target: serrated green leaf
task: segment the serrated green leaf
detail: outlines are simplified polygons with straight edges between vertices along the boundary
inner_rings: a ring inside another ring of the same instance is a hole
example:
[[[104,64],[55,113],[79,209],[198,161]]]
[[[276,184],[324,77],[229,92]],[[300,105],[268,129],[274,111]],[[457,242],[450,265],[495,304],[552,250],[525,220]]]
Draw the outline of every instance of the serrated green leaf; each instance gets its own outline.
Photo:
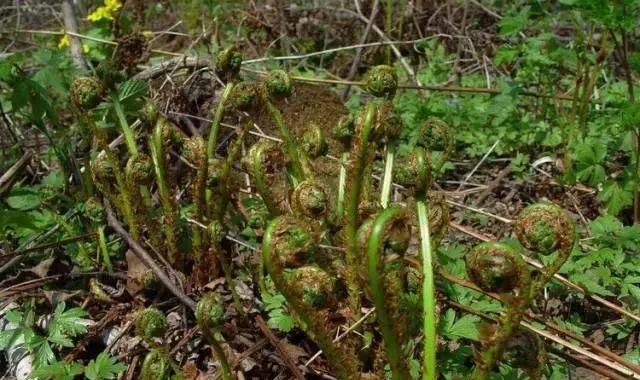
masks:
[[[129,100],[148,95],[148,85],[146,81],[135,79],[131,79],[124,82],[120,85],[119,96],[120,101],[123,103]]]
[[[102,351],[95,360],[91,360],[87,366],[84,373],[87,379],[92,380],[104,380],[115,379],[119,373],[123,372],[126,368],[123,364],[119,363],[116,358],[112,357],[106,352]]]

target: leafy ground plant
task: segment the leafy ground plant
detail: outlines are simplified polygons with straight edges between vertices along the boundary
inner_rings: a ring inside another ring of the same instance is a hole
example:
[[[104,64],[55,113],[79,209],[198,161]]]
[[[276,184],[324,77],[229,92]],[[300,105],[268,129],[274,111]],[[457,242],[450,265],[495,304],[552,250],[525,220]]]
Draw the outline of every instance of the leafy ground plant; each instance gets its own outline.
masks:
[[[0,354],[2,376],[39,379],[336,378],[341,380],[542,379],[589,378],[640,379],[637,343],[640,297],[638,265],[639,175],[637,84],[639,47],[634,37],[640,6],[636,1],[394,1],[256,2],[198,0],[187,2],[64,1],[60,5],[34,1],[0,8],[0,40],[7,42],[0,56]]]

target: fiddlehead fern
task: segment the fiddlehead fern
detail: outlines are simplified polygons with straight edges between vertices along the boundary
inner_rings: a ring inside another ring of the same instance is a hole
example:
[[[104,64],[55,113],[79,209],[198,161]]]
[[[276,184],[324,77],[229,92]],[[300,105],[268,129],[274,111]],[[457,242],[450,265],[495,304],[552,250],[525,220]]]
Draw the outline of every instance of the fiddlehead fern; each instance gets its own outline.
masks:
[[[514,293],[510,300],[506,314],[501,320],[498,328],[491,332],[487,338],[481,343],[481,350],[475,354],[476,366],[471,377],[474,380],[483,380],[487,379],[504,353],[506,344],[517,330],[524,313],[530,304],[531,296],[531,282],[530,273],[527,266],[519,252],[509,246],[499,243],[484,243],[477,246],[466,255],[467,273],[474,283],[486,292]]]
[[[200,223],[204,223],[206,212],[205,193],[207,182],[207,174],[208,169],[207,164],[206,146],[203,138],[199,136],[195,136],[185,140],[182,151],[184,156],[195,168],[195,174],[191,184],[190,193],[194,206],[194,219]],[[194,268],[197,271],[204,269],[202,263],[205,247],[205,239],[199,228],[194,228],[192,236],[192,243],[194,259],[195,259]]]
[[[354,352],[347,348],[332,341],[325,317],[319,312],[318,307],[326,307],[330,304],[325,302],[328,296],[324,293],[334,293],[328,290],[332,283],[327,274],[318,268],[310,269],[307,264],[313,256],[317,248],[316,236],[312,224],[290,216],[279,216],[270,222],[263,237],[262,254],[265,267],[272,278],[274,283],[278,289],[285,297],[291,310],[302,323],[302,327],[323,351],[337,376],[341,380],[351,380],[359,378]],[[312,283],[305,282],[310,279]]]
[[[150,153],[153,163],[159,197],[163,212],[163,230],[165,234],[168,253],[168,258],[171,263],[180,267],[183,265],[179,256],[177,232],[177,205],[171,192],[170,181],[167,172],[168,161],[167,156],[168,151],[173,135],[172,124],[165,117],[160,116],[157,121],[150,138],[149,147]]]
[[[240,71],[243,57],[237,50],[235,46],[230,46],[219,51],[214,58],[214,70],[220,79],[226,82],[233,80],[237,77]]]
[[[394,96],[398,85],[398,78],[393,68],[386,65],[380,65],[372,68],[368,73],[365,82],[365,89],[373,95],[379,97],[389,98]]]
[[[409,226],[403,209],[394,205],[383,211],[370,224],[363,224],[363,228],[369,231],[366,249],[368,280],[373,302],[376,307],[376,317],[381,330],[387,356],[394,380],[406,380],[410,379],[408,364],[410,360],[403,354],[404,334],[403,327],[407,324],[401,322],[402,316],[400,311],[399,298],[403,291],[402,283],[404,279],[403,263],[403,256],[408,247],[411,235]]]
[[[546,255],[557,253],[555,260],[543,268],[534,283],[534,297],[568,259],[574,246],[576,237],[575,224],[563,209],[553,204],[547,203],[539,203],[528,206],[519,213],[516,221],[515,232],[519,240],[526,249],[538,254]]]
[[[215,334],[219,334],[221,325],[224,321],[224,317],[225,311],[224,306],[224,302],[218,293],[206,293],[196,305],[196,320],[205,338],[212,347],[220,364],[222,376],[223,380],[232,380],[233,376],[225,353],[220,342],[216,339]]]
[[[321,184],[310,180],[306,180],[297,185],[291,196],[291,207],[295,214],[314,219],[320,218],[325,216],[329,209],[329,198],[325,189]]]
[[[74,79],[69,90],[69,95],[72,103],[81,110],[89,110],[95,108],[102,100],[104,91],[104,87],[99,79],[92,77],[79,77]]]
[[[300,147],[303,151],[307,153],[308,157],[312,158],[316,158],[326,154],[328,150],[328,145],[325,138],[323,130],[315,123],[309,123],[301,139]]]
[[[528,374],[530,380],[541,380],[543,375],[544,369],[548,361],[547,354],[544,344],[541,338],[537,335],[528,330],[519,329],[506,344],[505,351],[502,361],[508,364],[512,367],[521,369]]]
[[[135,324],[135,334],[148,342],[153,342],[156,338],[160,338],[166,333],[166,317],[159,309],[149,307],[140,311],[136,317]]]
[[[141,380],[166,380],[170,379],[171,373],[171,366],[170,359],[159,349],[152,349],[145,357],[141,369],[140,376]]]
[[[289,162],[291,174],[293,178],[294,185],[308,177],[312,174],[305,154],[299,150],[293,137],[280,111],[275,105],[273,101],[291,96],[293,88],[292,81],[288,73],[281,70],[273,70],[268,73],[263,82],[263,101],[282,137],[283,141],[284,150]]]
[[[282,175],[282,170],[285,164],[285,158],[280,148],[274,143],[268,140],[260,140],[256,144],[252,145],[243,163],[254,181],[257,192],[262,198],[269,211],[273,215],[278,215],[282,213],[280,195],[273,188],[279,186],[275,183],[281,182],[277,176]]]

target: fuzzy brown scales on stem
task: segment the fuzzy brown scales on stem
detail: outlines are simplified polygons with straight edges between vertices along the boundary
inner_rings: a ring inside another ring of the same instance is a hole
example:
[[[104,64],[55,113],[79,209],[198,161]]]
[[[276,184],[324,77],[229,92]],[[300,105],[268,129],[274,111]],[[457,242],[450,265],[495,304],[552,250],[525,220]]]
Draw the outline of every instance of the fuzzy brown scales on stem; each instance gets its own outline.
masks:
[[[317,252],[317,234],[312,232],[312,226],[307,222],[291,216],[280,216],[271,221],[264,234],[262,250],[264,265],[277,287],[287,300],[291,309],[298,319],[302,321],[302,327],[312,340],[316,342],[323,351],[336,375],[341,380],[351,380],[360,378],[355,353],[350,347],[334,342],[329,334],[332,329],[328,322],[326,313],[321,310],[331,306],[334,280],[325,271],[309,263],[314,262],[314,256]]]
[[[476,357],[476,368],[471,376],[473,380],[486,380],[518,331],[518,326],[526,310],[539,292],[569,257],[575,243],[575,225],[564,210],[552,204],[534,204],[521,211],[516,221],[516,234],[523,246],[537,254],[556,254],[555,258],[541,269],[541,274],[531,280],[528,269],[519,252],[503,244],[497,243],[485,243],[472,250],[467,257],[467,268],[470,278],[483,290],[491,292],[515,292],[508,300],[506,315],[483,343],[483,347]],[[535,368],[529,368],[531,374],[538,377],[540,371]]]

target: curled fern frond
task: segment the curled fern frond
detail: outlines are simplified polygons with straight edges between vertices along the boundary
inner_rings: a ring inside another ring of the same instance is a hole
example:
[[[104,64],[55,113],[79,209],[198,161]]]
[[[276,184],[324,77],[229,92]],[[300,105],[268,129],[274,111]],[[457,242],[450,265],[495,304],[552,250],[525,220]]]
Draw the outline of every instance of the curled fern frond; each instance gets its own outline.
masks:
[[[270,222],[263,237],[262,254],[264,265],[276,286],[286,299],[292,312],[302,321],[302,327],[311,339],[315,341],[327,357],[330,365],[340,380],[350,380],[359,378],[357,367],[354,359],[356,355],[351,349],[333,342],[326,319],[316,307],[323,306],[322,297],[317,297],[327,292],[331,282],[319,269],[306,269],[296,272],[306,266],[315,253],[317,245],[317,235],[309,232],[310,223],[290,216],[279,216]],[[306,278],[314,279],[326,285],[320,286],[300,286],[294,279]],[[287,279],[286,270],[294,270],[293,274]]]
[[[339,141],[346,147],[348,147],[355,133],[355,121],[352,115],[348,114],[341,117],[337,124],[332,130],[332,134],[333,138]]]
[[[140,376],[142,380],[169,380],[171,373],[171,365],[170,360],[165,353],[164,353],[159,349],[153,349],[146,355],[142,365]]]
[[[552,204],[539,203],[531,205],[524,209],[518,214],[515,231],[518,238],[525,248],[532,251],[546,255],[550,254],[557,251],[564,251],[571,250],[575,242],[575,226],[573,222],[562,208]]]
[[[217,76],[224,81],[234,80],[239,74],[242,62],[242,55],[237,50],[235,46],[230,46],[221,50],[215,55],[214,62],[214,69]]]
[[[91,77],[78,77],[73,80],[69,92],[71,101],[75,106],[82,110],[89,110],[94,108],[101,102],[104,92],[103,84],[97,78]]]
[[[246,158],[243,162],[254,182],[257,190],[270,212],[275,215],[280,214],[280,209],[271,185],[276,176],[281,174],[285,164],[285,158],[281,149],[275,144],[268,140],[261,140],[251,147]]]
[[[365,89],[373,95],[379,97],[390,98],[394,96],[398,85],[398,77],[394,70],[391,66],[383,65],[373,67],[369,71],[365,83]]]
[[[325,138],[324,133],[320,126],[315,123],[309,123],[303,135],[301,140],[300,147],[310,158],[316,158],[326,154],[328,150],[328,145]]]
[[[128,159],[125,169],[125,173],[128,181],[133,185],[150,185],[154,177],[154,173],[153,162],[149,156],[142,153]]]
[[[256,83],[244,82],[240,82],[235,86],[233,90],[229,96],[228,102],[231,109],[239,111],[247,111],[252,109],[256,104],[258,100],[258,87]]]
[[[285,273],[287,280],[299,287],[302,294],[302,302],[315,308],[326,308],[335,304],[335,299],[336,279],[318,266],[308,265],[293,269]]]
[[[201,328],[215,331],[219,331],[220,327],[224,321],[224,316],[225,312],[224,301],[219,294],[212,292],[207,292],[197,304],[195,313],[198,324]]]
[[[528,275],[528,269],[526,264],[518,252],[509,246],[501,243],[483,243],[473,248],[466,256],[467,272],[471,280],[483,290],[489,292],[507,293],[521,288],[525,279]]]
[[[430,118],[422,124],[418,131],[418,145],[423,147],[429,152],[432,170],[436,172],[440,171],[453,152],[454,146],[454,140],[452,131],[449,125],[440,119]]]
[[[415,189],[417,193],[425,194],[431,182],[431,168],[429,164],[429,158],[426,150],[422,148],[417,147],[408,154],[398,156],[394,170],[394,177],[396,182],[403,186]]]
[[[268,72],[268,73],[264,80],[264,86],[266,94],[269,99],[276,99],[280,97],[289,97],[292,92],[293,86],[291,78],[288,73],[282,70],[273,70]]]
[[[220,328],[224,320],[225,309],[224,302],[221,296],[216,293],[210,292],[205,294],[197,304],[195,313],[197,322],[205,338],[212,347],[220,363],[223,380],[232,380],[233,376],[225,353],[215,334],[220,332]]]
[[[547,361],[547,353],[542,340],[538,335],[528,330],[519,329],[506,344],[505,351],[502,361],[515,368],[519,368],[528,373],[530,380],[541,380]]]
[[[325,188],[317,182],[310,180],[306,180],[297,185],[291,196],[291,207],[296,214],[312,218],[317,218],[326,215],[329,208],[329,200]]]
[[[146,308],[139,312],[135,321],[135,331],[136,335],[149,342],[164,335],[166,331],[166,319],[164,313],[155,308]]]

